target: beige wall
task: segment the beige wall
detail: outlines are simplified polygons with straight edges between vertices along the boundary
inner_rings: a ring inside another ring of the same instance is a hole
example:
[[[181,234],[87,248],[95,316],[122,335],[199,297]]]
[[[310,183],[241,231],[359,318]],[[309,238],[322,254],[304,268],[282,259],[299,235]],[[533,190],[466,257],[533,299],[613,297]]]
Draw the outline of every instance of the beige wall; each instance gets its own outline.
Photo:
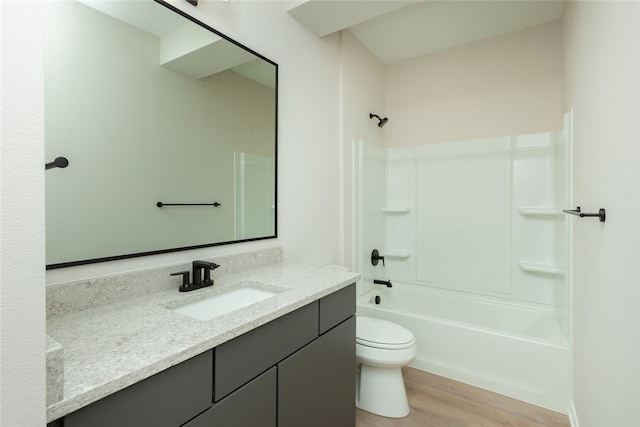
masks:
[[[386,69],[386,88],[385,92],[386,110],[390,120],[385,129],[387,146],[403,146],[437,142],[473,139],[496,136],[533,133],[561,129],[562,47],[560,22],[554,22],[529,29],[389,65]]]
[[[604,224],[594,220],[573,219],[573,349],[574,404],[572,411],[574,425],[582,427],[630,427],[640,425],[640,223],[639,167],[640,162],[640,2],[574,1],[567,3],[564,20],[565,80],[564,108],[574,110],[573,175],[573,206],[579,205],[590,212],[604,206],[607,210],[607,218]]]

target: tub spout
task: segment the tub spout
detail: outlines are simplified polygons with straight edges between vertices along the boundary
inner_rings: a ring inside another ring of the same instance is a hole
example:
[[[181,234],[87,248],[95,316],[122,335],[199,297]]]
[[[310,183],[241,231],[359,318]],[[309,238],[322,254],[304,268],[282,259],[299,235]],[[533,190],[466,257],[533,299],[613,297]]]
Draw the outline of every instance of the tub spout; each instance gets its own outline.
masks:
[[[390,280],[386,280],[388,281],[374,279],[374,284],[378,284],[387,286],[388,288],[392,287],[392,284]]]

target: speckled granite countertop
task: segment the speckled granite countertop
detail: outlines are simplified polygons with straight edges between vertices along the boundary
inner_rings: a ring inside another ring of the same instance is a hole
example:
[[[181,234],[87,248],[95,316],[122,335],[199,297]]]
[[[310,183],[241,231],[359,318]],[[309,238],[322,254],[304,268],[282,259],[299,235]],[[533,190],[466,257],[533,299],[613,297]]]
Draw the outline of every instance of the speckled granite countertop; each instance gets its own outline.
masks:
[[[47,407],[47,422],[52,421],[148,377],[210,349],[307,304],[356,282],[360,276],[337,266],[315,267],[281,264],[275,264],[241,273],[232,274],[216,279],[213,287],[181,294],[176,288],[82,310],[50,317],[47,322],[47,334],[62,345],[64,352],[64,387],[62,399]],[[257,282],[267,289],[283,290],[278,295],[253,305],[208,321],[199,321],[172,311],[164,306],[173,306],[179,301],[197,299],[207,295],[242,286],[247,281]]]

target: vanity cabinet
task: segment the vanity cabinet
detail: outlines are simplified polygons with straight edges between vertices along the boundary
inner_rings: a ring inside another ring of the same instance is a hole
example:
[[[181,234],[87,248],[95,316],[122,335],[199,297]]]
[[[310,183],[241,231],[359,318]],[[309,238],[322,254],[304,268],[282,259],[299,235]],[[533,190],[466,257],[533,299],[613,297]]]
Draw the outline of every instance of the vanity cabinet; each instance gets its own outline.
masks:
[[[355,344],[356,328],[355,309],[356,301],[355,284],[319,299],[318,338],[278,364],[278,427],[318,427],[335,426],[355,426]]]
[[[140,426],[195,427],[217,427],[240,426],[263,427],[311,427],[316,426],[353,427],[355,423],[355,285],[351,285],[231,340],[215,348],[155,375],[64,417],[64,427]]]
[[[213,362],[213,351],[210,350],[126,388],[64,417],[64,427],[95,427],[132,426],[176,427],[183,424],[197,414],[202,412],[211,406],[212,394],[211,381]]]

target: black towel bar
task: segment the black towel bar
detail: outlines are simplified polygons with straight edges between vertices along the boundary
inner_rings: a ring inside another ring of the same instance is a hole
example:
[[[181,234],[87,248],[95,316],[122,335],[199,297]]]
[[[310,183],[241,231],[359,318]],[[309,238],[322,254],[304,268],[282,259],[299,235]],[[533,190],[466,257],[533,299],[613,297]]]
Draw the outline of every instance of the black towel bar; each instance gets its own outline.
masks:
[[[563,212],[569,214],[578,216],[583,217],[598,217],[600,222],[605,222],[606,216],[606,211],[604,208],[600,208],[598,213],[587,213],[581,212],[581,208],[579,206],[574,210],[563,210]]]
[[[221,203],[216,202],[212,203],[168,203],[158,202],[157,201],[156,206],[160,208],[166,206],[212,206],[216,207],[221,206]]]

